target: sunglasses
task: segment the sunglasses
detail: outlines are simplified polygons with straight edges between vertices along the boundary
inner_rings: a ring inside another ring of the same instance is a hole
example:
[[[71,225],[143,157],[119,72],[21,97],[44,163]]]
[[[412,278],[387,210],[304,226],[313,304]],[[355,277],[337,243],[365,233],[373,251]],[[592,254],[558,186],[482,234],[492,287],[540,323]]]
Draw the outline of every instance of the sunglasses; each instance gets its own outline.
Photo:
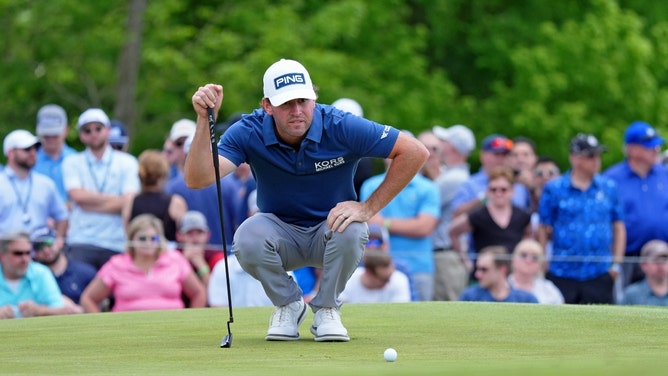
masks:
[[[493,193],[502,192],[500,193],[505,193],[510,189],[506,187],[489,187],[488,190]]]
[[[16,250],[8,252],[17,257],[28,256],[32,255],[30,250],[25,251],[17,250]]]
[[[98,133],[102,131],[104,128],[103,126],[99,125],[95,126],[89,127],[83,127],[81,130],[81,132],[87,135],[91,134],[93,131],[94,130]]]
[[[54,239],[45,239],[45,240],[38,242],[34,242],[32,243],[33,249],[37,252],[42,252],[44,248],[48,246],[52,246],[54,243]]]
[[[552,177],[557,175],[558,173],[558,171],[554,169],[550,169],[548,170],[535,170],[534,173],[535,176],[540,178],[545,177]]]
[[[150,242],[158,243],[160,241],[160,237],[159,235],[149,236],[145,235],[141,235],[136,238],[140,241],[143,242],[151,241]]]
[[[174,146],[178,147],[176,148],[180,148],[184,145],[185,141],[186,140],[182,140],[180,139],[178,140],[173,142]]]
[[[111,146],[114,150],[121,151],[123,150],[124,145],[120,144],[111,144]]]
[[[529,253],[522,252],[518,254],[518,256],[520,259],[533,261],[533,262],[537,262],[541,260],[541,257],[539,256],[540,255]]]
[[[481,267],[477,267],[476,270],[477,271],[482,272],[480,273],[485,273],[491,270],[490,269],[489,267],[484,267],[485,266]]]

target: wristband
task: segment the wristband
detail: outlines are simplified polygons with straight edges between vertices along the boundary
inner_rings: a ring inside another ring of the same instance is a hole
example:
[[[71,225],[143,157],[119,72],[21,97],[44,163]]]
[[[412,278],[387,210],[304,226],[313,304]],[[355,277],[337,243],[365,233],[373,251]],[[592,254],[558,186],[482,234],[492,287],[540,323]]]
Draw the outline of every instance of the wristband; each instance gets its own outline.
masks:
[[[387,230],[389,231],[389,229],[391,225],[391,220],[389,219],[385,219],[383,222],[383,227]]]
[[[210,271],[210,267],[207,265],[205,265],[197,269],[197,275],[201,277],[209,273]]]
[[[610,266],[610,270],[617,272],[615,273],[620,273],[621,271],[621,265],[618,263],[614,263]]]

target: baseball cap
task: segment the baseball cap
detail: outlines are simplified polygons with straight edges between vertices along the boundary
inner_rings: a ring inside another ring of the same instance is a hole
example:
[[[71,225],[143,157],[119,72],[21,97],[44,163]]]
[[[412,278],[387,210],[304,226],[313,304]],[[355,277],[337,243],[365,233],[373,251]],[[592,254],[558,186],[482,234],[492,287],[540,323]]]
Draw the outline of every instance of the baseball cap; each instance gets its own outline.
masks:
[[[117,120],[111,120],[110,132],[109,135],[108,140],[111,145],[121,145],[119,146],[125,145],[128,141],[127,131],[126,131],[125,126],[121,121]]]
[[[3,151],[5,156],[7,156],[9,151],[15,149],[25,149],[31,147],[35,145],[39,146],[41,144],[38,138],[26,130],[19,129],[11,132],[4,138],[3,145]]]
[[[110,127],[110,122],[109,118],[106,113],[102,110],[98,108],[90,108],[83,112],[79,117],[77,124],[77,129],[80,130],[84,125],[97,122],[102,124],[106,127]]]
[[[637,144],[651,149],[664,144],[665,143],[664,139],[660,137],[654,128],[648,123],[641,121],[635,121],[629,125],[625,132],[625,144]]]
[[[608,150],[606,146],[600,144],[596,137],[590,134],[584,134],[580,133],[573,138],[570,143],[570,153],[575,154],[590,155],[595,155],[600,154]]]
[[[459,153],[467,155],[475,149],[475,138],[471,130],[467,127],[463,125],[454,125],[448,128],[436,125],[432,129],[432,131],[436,137],[443,141],[449,142]]]
[[[67,116],[65,110],[60,106],[53,104],[49,104],[39,108],[37,115],[37,119],[36,132],[38,136],[52,136],[61,135],[64,131],[67,125]]]
[[[661,257],[664,258],[668,257],[668,244],[661,240],[656,239],[648,242],[643,246],[641,250],[641,254],[640,254],[642,258],[653,259]]]
[[[512,141],[505,136],[496,134],[493,134],[488,136],[483,140],[482,145],[482,150],[487,152],[491,152],[497,154],[505,153],[509,153],[514,146]]]
[[[268,99],[273,106],[278,106],[290,100],[301,98],[314,100],[317,99],[309,73],[303,65],[297,61],[285,59],[281,59],[270,66],[266,71],[263,78],[263,85],[264,97]]]
[[[363,110],[360,104],[356,101],[352,99],[348,98],[340,98],[333,102],[331,105],[336,108],[343,111],[348,112],[354,115],[361,117],[363,116]]]
[[[51,227],[45,226],[36,228],[30,235],[30,239],[32,243],[41,243],[48,242],[46,243],[52,242],[56,239],[57,235],[55,231]]]
[[[197,229],[205,231],[209,231],[209,229],[206,218],[201,212],[197,211],[187,211],[182,218],[181,223],[179,230],[182,232],[187,232],[194,229]]]
[[[181,119],[173,123],[172,127],[170,131],[169,137],[171,141],[176,141],[181,138],[190,136],[195,134],[196,128],[196,124],[194,121],[187,119]]]

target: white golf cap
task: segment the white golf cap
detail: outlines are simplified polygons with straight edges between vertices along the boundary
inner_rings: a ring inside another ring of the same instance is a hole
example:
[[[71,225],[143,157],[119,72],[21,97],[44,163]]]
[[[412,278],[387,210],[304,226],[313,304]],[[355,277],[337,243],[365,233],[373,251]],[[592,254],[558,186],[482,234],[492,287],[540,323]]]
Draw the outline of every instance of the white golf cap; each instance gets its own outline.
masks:
[[[37,119],[36,132],[38,136],[54,136],[63,134],[64,131],[67,125],[67,116],[65,110],[60,106],[53,104],[49,104],[40,108],[37,114]]]
[[[26,130],[19,129],[11,132],[4,138],[3,145],[3,151],[5,156],[7,156],[9,151],[15,149],[25,149],[37,145],[41,144],[38,138]]]
[[[343,111],[348,112],[354,115],[362,117],[363,115],[363,110],[360,104],[356,101],[352,99],[348,98],[340,98],[332,103],[331,105],[336,108]]]
[[[305,67],[300,63],[293,60],[282,59],[271,65],[266,71],[263,78],[263,85],[264,97],[268,99],[273,106],[278,106],[288,101],[295,99],[308,99],[315,100],[317,97],[309,74]]]
[[[169,137],[171,141],[175,141],[179,139],[184,137],[188,137],[195,134],[196,128],[196,123],[189,119],[181,119],[173,123],[172,127],[170,131]]]
[[[77,125],[77,129],[79,130],[85,125],[91,123],[101,123],[106,127],[110,127],[110,120],[106,113],[102,110],[98,108],[90,108],[83,112],[79,117]]]
[[[461,125],[454,125],[448,128],[446,128],[436,125],[432,130],[435,136],[439,138],[440,140],[448,142],[460,153],[464,155],[470,154],[475,148],[475,137],[472,131],[468,127]]]

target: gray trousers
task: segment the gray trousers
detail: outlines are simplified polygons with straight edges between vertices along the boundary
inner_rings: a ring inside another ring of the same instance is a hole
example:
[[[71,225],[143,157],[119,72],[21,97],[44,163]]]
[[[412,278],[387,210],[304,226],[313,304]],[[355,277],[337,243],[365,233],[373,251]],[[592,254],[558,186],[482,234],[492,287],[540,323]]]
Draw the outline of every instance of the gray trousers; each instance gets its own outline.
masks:
[[[265,213],[257,213],[243,222],[235,233],[232,250],[243,269],[261,283],[266,294],[275,306],[281,306],[299,300],[303,293],[294,279],[285,272],[307,266],[323,268],[318,294],[311,300],[310,305],[313,312],[325,307],[341,307],[341,302],[338,298],[348,280],[359,265],[368,236],[368,228],[366,223],[352,222],[343,233],[330,231],[325,221],[313,227],[300,227],[283,222],[273,214]]]

